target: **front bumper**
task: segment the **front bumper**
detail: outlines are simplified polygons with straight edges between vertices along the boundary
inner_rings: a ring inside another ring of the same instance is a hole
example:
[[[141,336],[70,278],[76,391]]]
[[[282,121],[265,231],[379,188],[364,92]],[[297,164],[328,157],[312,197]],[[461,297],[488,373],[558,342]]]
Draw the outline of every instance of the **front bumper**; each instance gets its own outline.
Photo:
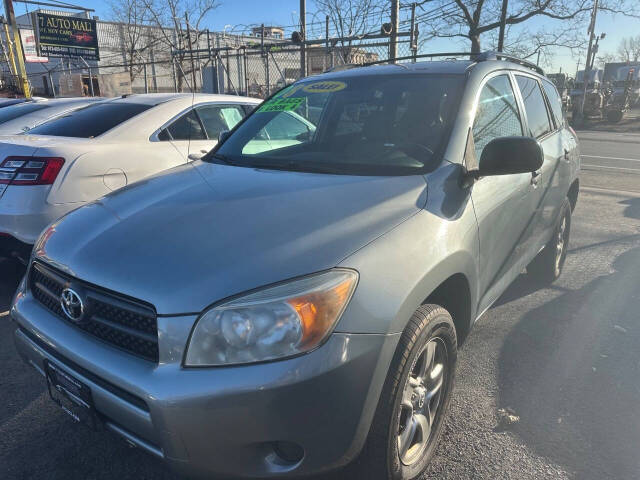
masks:
[[[355,458],[364,444],[390,362],[398,340],[398,335],[366,335],[334,333],[323,346],[308,354],[287,360],[246,366],[215,368],[182,368],[181,361],[184,346],[195,317],[159,318],[160,364],[155,364],[132,356],[99,341],[54,316],[27,293],[19,292],[10,313],[19,326],[15,333],[17,350],[25,361],[41,371],[45,359],[62,366],[91,388],[95,407],[109,428],[145,450],[165,460],[180,473],[199,476],[246,477],[277,477],[312,474],[340,467]],[[289,461],[278,455],[277,442],[291,442],[305,450],[301,461]]]

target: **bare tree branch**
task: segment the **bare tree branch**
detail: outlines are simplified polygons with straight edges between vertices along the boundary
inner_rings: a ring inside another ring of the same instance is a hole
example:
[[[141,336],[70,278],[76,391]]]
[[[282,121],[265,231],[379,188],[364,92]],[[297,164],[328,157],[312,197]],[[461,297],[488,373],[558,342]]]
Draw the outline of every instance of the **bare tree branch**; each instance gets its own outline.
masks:
[[[534,41],[530,46],[539,51],[544,49],[545,57],[549,55],[548,51],[554,47],[576,48],[582,41],[576,42],[575,33],[581,28],[582,35],[586,36],[584,32],[593,4],[593,0],[510,0],[506,26],[520,26],[517,36]],[[420,25],[421,29],[427,32],[426,36],[432,38],[438,37],[442,38],[463,37],[470,40],[472,52],[481,52],[481,37],[485,35],[490,36],[500,28],[499,13],[503,0],[433,0],[434,10],[440,9],[443,14],[427,17],[427,22]],[[601,0],[599,9],[604,12],[640,18],[640,2],[636,0]],[[536,32],[528,31],[526,25],[535,18],[543,18],[548,19],[543,29]],[[450,13],[451,4],[455,6],[456,12]],[[524,36],[523,31],[528,32]]]

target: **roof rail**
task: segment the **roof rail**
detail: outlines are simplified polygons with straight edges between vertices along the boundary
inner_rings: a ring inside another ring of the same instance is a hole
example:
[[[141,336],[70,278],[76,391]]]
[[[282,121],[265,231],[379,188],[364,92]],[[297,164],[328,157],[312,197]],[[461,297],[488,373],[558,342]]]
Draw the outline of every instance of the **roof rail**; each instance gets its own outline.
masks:
[[[395,58],[395,61],[435,58],[440,58],[444,57],[447,60],[455,61],[457,57],[467,57],[467,60],[472,59],[477,63],[492,60],[500,60],[509,61],[531,69],[542,75],[545,75],[544,70],[534,63],[504,53],[493,51],[480,52],[482,53],[462,52],[449,52],[422,54]],[[388,59],[358,64],[348,64],[336,66],[322,73],[335,72],[355,68],[383,64],[402,65],[393,63]]]
[[[542,75],[545,75],[544,70],[536,64],[523,59],[500,52],[492,51],[487,51],[481,53],[476,56],[475,61],[478,62],[493,60],[504,60],[524,66],[533,70]]]
[[[432,58],[445,57],[449,59],[455,60],[455,57],[469,57],[475,54],[468,52],[445,52],[443,53],[437,53],[423,54],[401,57],[397,57],[395,60],[397,61],[419,59],[424,58]],[[389,59],[384,59],[386,60],[381,60],[370,62],[365,63],[358,66],[368,66],[388,63],[393,64]]]

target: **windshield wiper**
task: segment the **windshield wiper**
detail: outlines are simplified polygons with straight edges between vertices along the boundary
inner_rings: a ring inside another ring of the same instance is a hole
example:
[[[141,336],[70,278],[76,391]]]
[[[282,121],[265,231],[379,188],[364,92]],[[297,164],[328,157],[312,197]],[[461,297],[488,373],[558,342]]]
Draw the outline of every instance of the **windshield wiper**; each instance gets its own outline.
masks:
[[[320,165],[313,163],[301,162],[293,160],[284,161],[264,160],[255,161],[254,160],[242,165],[258,168],[272,169],[290,171],[308,172],[315,173],[322,173],[335,174],[340,169],[335,167],[335,165],[328,166]]]

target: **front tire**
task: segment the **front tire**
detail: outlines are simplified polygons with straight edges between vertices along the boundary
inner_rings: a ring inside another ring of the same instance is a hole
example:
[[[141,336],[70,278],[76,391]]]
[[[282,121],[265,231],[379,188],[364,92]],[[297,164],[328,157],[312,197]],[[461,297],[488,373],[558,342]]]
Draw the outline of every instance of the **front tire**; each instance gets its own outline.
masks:
[[[455,328],[451,315],[442,307],[435,305],[422,305],[412,316],[400,339],[391,363],[367,441],[360,458],[352,467],[356,469],[352,478],[372,480],[411,480],[421,475],[427,467],[439,440],[453,389],[457,354],[457,342]]]
[[[550,240],[544,248],[527,267],[527,273],[531,275],[535,280],[546,284],[551,283],[558,279],[561,273],[566,259],[569,242],[571,222],[571,206],[569,200],[565,199],[561,212],[558,223]]]

